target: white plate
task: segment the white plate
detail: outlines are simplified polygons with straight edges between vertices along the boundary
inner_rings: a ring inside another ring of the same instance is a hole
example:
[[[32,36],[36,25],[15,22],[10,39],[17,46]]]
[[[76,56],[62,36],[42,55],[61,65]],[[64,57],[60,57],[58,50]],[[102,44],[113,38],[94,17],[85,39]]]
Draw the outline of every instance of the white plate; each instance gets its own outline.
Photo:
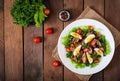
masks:
[[[60,36],[58,42],[58,50],[59,56],[62,62],[67,68],[73,72],[84,75],[87,75],[94,74],[102,70],[109,64],[112,59],[113,55],[114,55],[115,45],[114,39],[111,33],[107,27],[103,24],[100,22],[96,20],[90,19],[80,19],[78,20],[77,20],[68,25],[63,31]],[[87,25],[91,25],[95,27],[95,28],[99,28],[101,31],[100,30],[101,34],[105,35],[106,38],[110,44],[111,51],[110,54],[109,54],[106,56],[102,58],[101,62],[97,66],[93,68],[87,67],[82,69],[80,68],[75,68],[75,67],[74,63],[73,65],[69,58],[66,57],[66,53],[64,45],[62,43],[62,37],[65,37],[72,28],[80,26],[85,26]]]

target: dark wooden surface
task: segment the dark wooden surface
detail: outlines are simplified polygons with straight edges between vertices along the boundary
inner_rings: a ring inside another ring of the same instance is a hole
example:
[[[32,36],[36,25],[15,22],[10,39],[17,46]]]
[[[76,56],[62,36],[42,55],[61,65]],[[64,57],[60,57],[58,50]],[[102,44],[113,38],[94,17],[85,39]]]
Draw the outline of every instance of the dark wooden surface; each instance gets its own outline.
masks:
[[[23,38],[22,31],[22,27],[18,26],[14,24],[13,23],[12,16],[11,18],[10,11],[11,6],[12,8],[13,0],[4,0],[4,35],[5,49],[4,47],[5,51],[5,80],[8,81],[22,81],[23,79],[23,75],[22,77],[23,73]]]
[[[57,44],[58,38],[64,27],[76,19],[82,12],[87,6],[89,6],[94,9],[108,21],[120,31],[120,9],[119,4],[120,6],[120,0],[114,0],[116,1],[110,0],[60,0],[55,1],[51,0],[48,0],[51,11],[50,15],[43,24],[44,25],[40,28],[35,28],[35,26],[31,25],[31,26],[27,28],[23,28],[20,26],[13,24],[13,20],[10,14],[10,10],[14,2],[14,0],[0,0],[0,81],[80,81],[77,76],[62,65],[60,67],[56,68],[52,67],[52,63],[55,59],[52,56],[52,51]],[[93,75],[90,80],[91,81],[120,81],[120,76],[119,78],[120,72],[120,46],[118,46],[115,51],[115,54],[111,62],[105,70]],[[66,5],[66,9],[71,13],[71,19],[67,22],[62,22],[58,19],[58,15],[59,11],[63,9],[63,4]],[[44,31],[49,27],[55,28],[54,29],[54,33],[51,35],[46,35]],[[40,44],[37,44],[33,43],[33,39],[36,35],[37,36],[41,37],[42,41]]]
[[[3,0],[0,0],[0,81],[4,81],[5,69],[4,65],[5,67],[5,62],[4,64],[5,60],[4,62],[5,58],[4,59],[5,55],[4,49],[5,51],[4,46],[4,21],[3,23],[4,15],[3,8],[4,4],[3,6]]]

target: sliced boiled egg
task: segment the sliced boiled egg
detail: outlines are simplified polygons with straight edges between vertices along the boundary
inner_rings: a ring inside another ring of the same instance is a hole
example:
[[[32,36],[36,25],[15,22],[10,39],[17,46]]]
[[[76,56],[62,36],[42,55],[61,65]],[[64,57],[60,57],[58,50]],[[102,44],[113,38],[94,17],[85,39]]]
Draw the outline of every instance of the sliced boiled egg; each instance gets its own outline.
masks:
[[[72,32],[69,34],[76,38],[82,39],[82,36],[77,33],[73,32]]]
[[[96,48],[94,49],[97,55],[103,56],[103,52],[98,48]]]
[[[94,34],[90,34],[85,38],[84,42],[87,43],[91,42],[94,37],[95,39],[95,35]]]
[[[80,53],[81,47],[81,45],[77,46],[79,47],[76,47],[73,53],[74,57],[75,56]]]
[[[93,58],[91,56],[87,51],[86,54],[89,64],[90,62],[90,65],[93,61]]]

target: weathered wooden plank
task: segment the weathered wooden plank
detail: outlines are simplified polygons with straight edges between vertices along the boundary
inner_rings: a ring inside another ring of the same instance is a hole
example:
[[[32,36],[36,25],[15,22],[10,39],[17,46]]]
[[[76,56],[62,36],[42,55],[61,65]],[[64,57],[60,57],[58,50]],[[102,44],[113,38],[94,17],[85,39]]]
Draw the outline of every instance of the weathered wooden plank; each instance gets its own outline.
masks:
[[[104,17],[104,0],[84,0],[84,9],[88,6],[89,6],[93,9],[97,11],[97,13],[98,13]]]
[[[64,0],[65,9],[67,9],[70,13],[71,17],[70,20],[64,23],[64,27],[65,27],[72,22],[75,21],[78,16],[82,13],[83,9],[83,0],[73,0],[75,1],[71,0]]]
[[[4,2],[4,29],[5,45],[5,73],[6,81],[23,81],[23,48],[22,44],[23,46],[22,35],[22,27],[17,25],[13,24],[13,20],[11,15],[10,14],[10,10],[13,4],[14,0],[4,0],[5,4]]]
[[[24,28],[24,81],[43,81],[43,50],[42,52],[43,48],[43,42],[42,42],[38,44],[34,43],[33,39],[35,38],[33,37],[42,37],[42,26],[41,28],[36,28],[35,26],[31,26],[27,28]],[[44,38],[41,38],[41,39],[42,40]]]
[[[84,0],[84,9],[88,6],[89,6],[98,12],[98,13],[104,17],[104,0]],[[93,75],[90,80],[91,81],[103,81],[103,71],[102,71],[98,73]]]
[[[0,0],[0,81],[4,81],[4,75],[5,77],[4,69],[5,71],[4,66],[4,60],[5,56],[4,49],[4,26],[3,23],[4,25],[3,18],[4,10],[3,12],[4,8],[3,10],[4,4],[3,6],[4,2],[3,4],[4,0]]]
[[[106,20],[114,26],[116,27],[116,30],[117,28],[120,32],[120,9],[119,4],[120,6],[120,0],[114,0],[116,1],[109,0],[105,0],[105,16]],[[113,59],[112,60],[108,67],[105,69],[104,74],[104,81],[120,81],[120,76],[119,78],[120,72],[120,53],[119,55],[120,51],[120,46],[116,48]]]
[[[56,0],[58,1],[49,0],[49,2],[51,13],[47,19],[46,20],[44,24],[44,32],[46,28],[51,27],[53,28],[54,32],[53,34],[49,35],[45,34],[45,31],[44,34],[44,81],[63,81],[63,66],[58,67],[56,68],[52,66],[52,62],[55,60],[52,56],[52,52],[54,48],[55,48],[57,44],[58,38],[63,28],[63,24],[58,18],[58,14],[61,9],[63,9],[63,0]]]
[[[71,0],[64,0],[64,3],[66,7],[65,8],[70,12],[71,16],[70,20],[64,23],[64,27],[68,26],[67,25],[75,20],[76,20],[76,18],[80,15],[83,10],[83,0],[73,0],[75,1]],[[78,77],[72,72],[66,68],[64,66],[64,81],[80,81]],[[68,77],[69,76],[71,77]]]

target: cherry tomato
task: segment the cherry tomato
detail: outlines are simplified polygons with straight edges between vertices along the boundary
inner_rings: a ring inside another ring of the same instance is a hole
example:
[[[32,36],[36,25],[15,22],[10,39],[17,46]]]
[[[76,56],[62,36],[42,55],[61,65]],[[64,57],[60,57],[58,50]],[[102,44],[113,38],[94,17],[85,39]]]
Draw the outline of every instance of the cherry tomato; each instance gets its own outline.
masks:
[[[98,37],[102,36],[101,35],[101,34],[97,32],[96,35]]]
[[[104,47],[101,46],[100,49],[102,51],[106,50],[104,48]]]
[[[77,32],[79,34],[83,33],[82,32],[82,30],[78,29]]]
[[[75,56],[71,57],[72,61],[75,61],[75,57],[73,57]]]
[[[93,30],[93,26],[89,26],[89,30],[92,31]]]
[[[53,66],[56,67],[60,66],[60,62],[58,60],[54,60],[56,61],[53,61]]]
[[[90,50],[88,48],[83,48],[85,49],[82,51],[87,52]]]
[[[53,32],[53,28],[48,28],[45,30],[46,34],[52,34]]]
[[[66,52],[71,52],[70,48],[66,48]]]
[[[38,43],[42,42],[41,41],[40,37],[34,37],[33,42],[34,40],[34,43],[38,44]]]
[[[70,47],[70,53],[72,51],[73,52],[75,48],[74,47]]]
[[[95,46],[95,45],[97,41],[94,39],[91,43],[90,42],[91,46]]]
[[[70,47],[74,48],[75,47],[74,44],[70,44]]]
[[[45,16],[46,15],[49,15],[50,13],[50,11],[47,7],[44,11]]]
[[[96,58],[95,60],[94,58],[94,63],[99,63],[100,61],[100,60]]]
[[[76,61],[80,64],[82,61],[80,60]]]

